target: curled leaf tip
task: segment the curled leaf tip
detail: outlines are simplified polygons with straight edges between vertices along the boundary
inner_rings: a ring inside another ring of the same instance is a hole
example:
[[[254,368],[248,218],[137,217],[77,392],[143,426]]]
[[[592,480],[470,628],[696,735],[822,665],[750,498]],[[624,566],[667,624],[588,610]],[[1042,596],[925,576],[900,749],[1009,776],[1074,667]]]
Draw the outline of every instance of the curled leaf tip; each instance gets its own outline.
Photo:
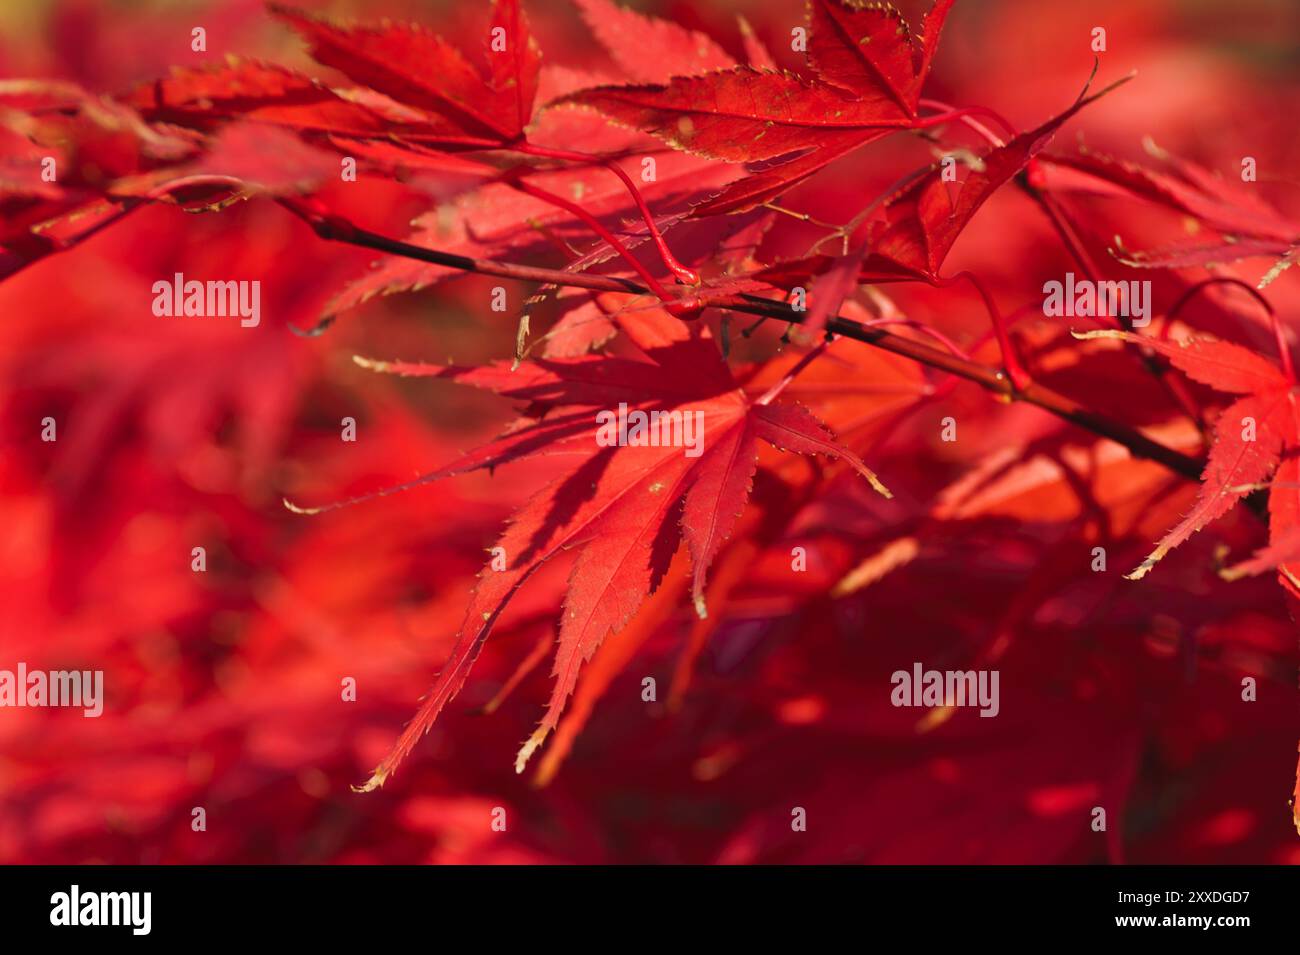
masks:
[[[350,787],[353,792],[358,793],[368,793],[380,788],[384,785],[388,774],[384,769],[377,769],[367,781],[361,786],[354,786]]]
[[[892,499],[894,494],[885,486],[874,472],[864,466],[860,471],[863,475],[877,492],[887,499]]]
[[[522,774],[528,761],[534,752],[539,748],[549,732],[544,728],[540,728],[531,735],[518,752],[515,762],[515,770],[517,774]]]
[[[1140,580],[1152,570],[1160,558],[1153,555],[1145,560],[1136,568],[1130,573],[1125,575],[1125,579],[1134,580]]]
[[[299,337],[306,338],[313,338],[318,337],[331,327],[336,320],[337,316],[331,315],[327,315],[322,317],[315,325],[308,328],[301,328],[289,322],[288,327],[291,333]]]
[[[293,513],[301,515],[310,515],[319,513],[320,508],[301,507],[287,498],[282,498],[282,504],[288,510]]]
[[[870,484],[879,494],[888,499],[892,499],[894,494],[884,485],[875,472],[860,462],[855,461],[853,463],[854,467]]]
[[[1077,340],[1085,340],[1108,339],[1123,341],[1136,339],[1141,337],[1129,332],[1111,329],[1105,329],[1082,331],[1078,331],[1071,329],[1071,335]]]

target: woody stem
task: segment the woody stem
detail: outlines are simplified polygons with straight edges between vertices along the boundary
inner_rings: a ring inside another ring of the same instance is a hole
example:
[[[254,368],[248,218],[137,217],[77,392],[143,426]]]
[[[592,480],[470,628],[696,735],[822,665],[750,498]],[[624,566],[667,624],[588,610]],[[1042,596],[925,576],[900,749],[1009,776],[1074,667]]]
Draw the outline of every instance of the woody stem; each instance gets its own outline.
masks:
[[[1069,217],[1050,195],[1031,186],[1024,175],[1017,177],[1017,183],[1036,203],[1044,213],[1065,246],[1089,280],[1095,283],[1100,280],[1100,270],[1087,250]],[[1153,355],[1142,355],[1141,359],[1148,372],[1152,374],[1170,397],[1198,428],[1202,427],[1203,417],[1189,390],[1181,379],[1172,377],[1167,374],[1169,366]],[[1125,331],[1134,332],[1132,317],[1122,314],[1115,317],[1118,323]]]
[[[1091,432],[1127,447],[1136,456],[1152,460],[1191,480],[1199,480],[1204,463],[1158,442],[1127,425],[1090,410],[1070,398],[1034,382],[1018,388],[1001,370],[960,357],[922,342],[835,315],[827,321],[826,331],[868,344],[962,378],[1006,399],[1024,401]],[[363,229],[306,201],[284,197],[277,201],[304,220],[322,239],[337,241],[468,272],[603,291],[650,295],[650,289],[630,279],[568,272],[469,257],[413,245]],[[736,311],[801,324],[807,313],[792,308],[786,303],[746,294],[724,307]]]

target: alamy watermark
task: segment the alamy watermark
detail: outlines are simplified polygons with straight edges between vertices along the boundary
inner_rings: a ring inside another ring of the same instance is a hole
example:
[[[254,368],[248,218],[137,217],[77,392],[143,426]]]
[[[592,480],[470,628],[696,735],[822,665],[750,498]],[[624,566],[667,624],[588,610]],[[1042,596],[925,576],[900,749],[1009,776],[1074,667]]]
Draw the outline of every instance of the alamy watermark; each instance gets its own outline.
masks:
[[[69,707],[82,708],[84,718],[97,718],[103,713],[103,671],[28,670],[26,663],[18,662],[16,670],[0,669],[0,707]]]
[[[165,317],[191,316],[196,317],[214,317],[239,316],[241,327],[256,327],[260,322],[260,280],[218,281],[185,280],[183,273],[177,272],[171,280],[157,280],[152,287],[154,297],[152,309],[154,316]]]
[[[891,704],[896,707],[955,707],[980,706],[980,717],[996,717],[1000,710],[999,681],[1000,675],[998,670],[983,670],[953,671],[925,670],[920,662],[915,662],[911,671],[897,670],[890,677],[895,689],[891,692]]]
[[[596,442],[601,447],[683,447],[686,457],[697,458],[702,454],[704,433],[704,411],[650,411],[634,410],[629,412],[627,402],[619,405],[617,412],[606,409],[596,414],[597,429]]]
[[[51,897],[50,925],[58,926],[128,926],[136,936],[150,935],[151,928],[152,893],[147,891],[117,892],[84,892],[74,883],[68,892],[56,892]]]
[[[1092,281],[1087,279],[1077,280],[1072,272],[1067,272],[1064,282],[1053,280],[1046,282],[1043,287],[1044,298],[1043,314],[1048,317],[1128,317],[1134,327],[1145,327],[1151,321],[1151,282],[1146,280]]]

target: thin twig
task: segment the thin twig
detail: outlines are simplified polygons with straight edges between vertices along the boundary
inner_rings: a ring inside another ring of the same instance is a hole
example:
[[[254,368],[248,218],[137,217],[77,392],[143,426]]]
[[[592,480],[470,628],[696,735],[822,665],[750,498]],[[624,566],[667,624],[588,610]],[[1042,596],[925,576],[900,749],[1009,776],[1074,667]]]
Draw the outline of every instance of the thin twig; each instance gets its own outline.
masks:
[[[1090,432],[1122,444],[1138,457],[1150,459],[1191,480],[1199,480],[1204,462],[1157,442],[1132,427],[1091,410],[1068,397],[1032,381],[1018,389],[1004,372],[876,327],[869,327],[837,315],[829,319],[825,330],[913,360],[970,381],[1007,400],[1025,401]],[[306,201],[281,197],[280,203],[305,220],[320,237],[468,272],[603,291],[651,294],[649,289],[629,279],[561,271],[469,257],[417,246],[370,232],[339,217],[312,208]],[[784,303],[744,293],[737,300],[716,306],[740,312],[776,318],[791,323],[801,323],[807,314]]]

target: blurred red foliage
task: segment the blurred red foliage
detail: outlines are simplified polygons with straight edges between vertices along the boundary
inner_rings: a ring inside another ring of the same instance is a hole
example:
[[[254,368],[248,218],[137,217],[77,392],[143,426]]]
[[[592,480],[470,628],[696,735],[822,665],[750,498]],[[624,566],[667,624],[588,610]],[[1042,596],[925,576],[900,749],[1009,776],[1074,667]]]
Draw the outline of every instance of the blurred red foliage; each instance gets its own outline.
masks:
[[[272,105],[154,82],[174,67],[245,78],[264,59],[346,87],[338,51],[314,65],[285,23],[242,0],[134,14],[118,5],[58,0],[0,14],[0,73],[67,84],[0,82],[0,429],[0,667],[103,669],[107,700],[99,719],[60,709],[0,709],[0,862],[727,862],[1300,862],[1291,810],[1297,745],[1295,600],[1269,573],[1227,582],[1217,572],[1267,544],[1266,522],[1242,504],[1195,535],[1140,582],[1123,579],[1197,499],[1198,484],[1026,402],[1010,402],[910,359],[840,337],[803,367],[812,344],[773,319],[747,338],[748,315],[730,316],[728,362],[747,401],[782,386],[890,486],[888,501],[842,463],[761,448],[749,503],[707,574],[708,618],[696,616],[686,547],[668,564],[663,585],[584,667],[566,715],[523,775],[512,762],[555,686],[548,673],[571,566],[547,561],[503,611],[464,688],[382,790],[357,794],[451,653],[470,593],[507,518],[563,470],[536,458],[308,517],[281,503],[335,501],[411,480],[489,441],[537,396],[508,400],[452,382],[375,375],[351,355],[486,365],[511,356],[519,307],[537,284],[468,275],[321,240],[308,221],[316,214],[465,255],[564,268],[576,246],[606,275],[640,279],[583,220],[498,178],[506,162],[453,141],[469,137],[517,146],[519,89],[503,81],[487,117],[452,122],[369,90],[343,98],[301,86],[291,118]],[[1042,285],[1090,259],[1106,277],[1153,281],[1153,331],[1228,339],[1276,360],[1270,317],[1236,285],[1208,285],[1167,316],[1208,274],[1256,285],[1295,241],[1299,11],[1285,0],[1252,0],[1230,10],[1167,0],[956,4],[923,91],[937,103],[988,105],[1026,131],[1069,109],[1093,68],[1092,28],[1107,30],[1096,90],[1136,68],[1137,77],[1078,112],[1019,183],[1020,162],[929,267],[977,274],[1011,326],[1011,341],[1032,380],[1197,458],[1225,397],[1169,368],[1153,375],[1136,347],[1073,339],[1069,322],[1041,315]],[[991,143],[963,125],[821,143],[828,164],[782,181],[780,207],[691,220],[691,203],[765,174],[670,147],[591,112],[551,108],[533,118],[527,140],[541,150],[654,152],[659,178],[645,190],[668,247],[706,279],[702,292],[673,287],[620,181],[605,169],[534,154],[527,184],[582,204],[686,305],[726,303],[772,266],[847,295],[839,314],[865,323],[905,315],[925,329],[890,328],[917,342],[945,341],[992,369],[1004,359],[976,291],[917,282],[859,287],[861,256],[839,271],[810,261],[810,245],[950,147],[989,157]],[[537,105],[603,84],[668,84],[682,32],[619,20],[605,3],[525,4],[541,54]],[[619,296],[563,293],[532,310],[534,357],[576,362],[591,349],[634,359],[637,321],[711,346],[723,337],[719,308],[647,316]],[[790,40],[804,5],[672,1],[650,12],[698,33],[689,47],[707,69],[760,59],[813,76]],[[1003,690],[1000,716],[890,706],[890,674],[919,660],[940,668],[997,667]],[[152,284],[174,276],[260,280],[262,322],[154,317]],[[320,12],[431,23],[457,48],[481,49],[482,8],[393,2],[322,5]],[[220,185],[175,190],[185,203],[137,201],[178,174],[261,176],[261,194],[229,205]],[[1300,281],[1292,268],[1263,290],[1293,348]],[[1148,269],[1140,254],[1217,242],[1210,261]],[[326,182],[313,165],[336,152],[360,158],[358,182]],[[1274,508],[1300,514],[1292,456],[1274,478]],[[63,251],[44,241],[106,215],[114,221]],[[397,146],[360,128],[378,116],[411,134]],[[1043,195],[1076,235],[1074,255],[1034,195]],[[51,150],[70,175],[51,187],[36,172]],[[1246,155],[1258,160],[1258,182],[1231,186]],[[1091,807],[1107,807],[1107,832],[1091,831]],[[852,260],[837,235],[817,251]],[[193,546],[207,550],[206,574],[190,570]],[[1226,247],[1243,240],[1253,255],[1229,263]],[[43,418],[56,419],[58,441],[40,441]],[[339,441],[343,418],[356,419],[356,442]],[[791,830],[792,808],[807,810],[807,832]],[[502,284],[511,310],[484,306]],[[1242,678],[1258,681],[1258,700],[1243,702]],[[649,131],[664,116],[622,116]],[[917,199],[923,237],[938,233]],[[845,66],[824,54],[822,77]]]

